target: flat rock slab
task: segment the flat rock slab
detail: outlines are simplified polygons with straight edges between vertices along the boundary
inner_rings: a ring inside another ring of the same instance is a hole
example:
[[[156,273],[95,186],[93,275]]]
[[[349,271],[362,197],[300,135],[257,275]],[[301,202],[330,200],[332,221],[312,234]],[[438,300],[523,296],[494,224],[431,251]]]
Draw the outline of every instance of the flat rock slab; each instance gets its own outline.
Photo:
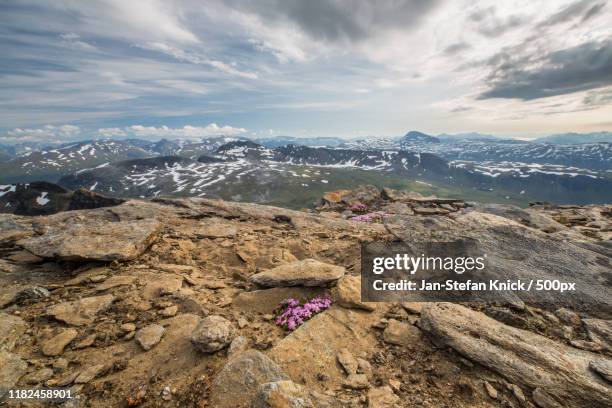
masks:
[[[124,275],[117,275],[109,278],[100,284],[95,287],[96,291],[103,291],[119,286],[130,285],[136,281],[136,277],[132,276]]]
[[[291,262],[260,273],[255,274],[251,277],[251,281],[258,285],[266,287],[283,287],[296,286],[319,287],[325,287],[343,277],[345,273],[345,267],[328,264],[312,259],[307,260]]]
[[[79,261],[88,260],[111,261],[124,261],[136,259],[147,249],[156,238],[163,225],[159,221],[152,219],[142,219],[144,220],[120,221],[116,222],[100,220],[83,221],[82,223],[74,223],[52,224],[43,235],[24,239],[17,242],[25,249],[42,258]]]
[[[432,303],[422,308],[420,327],[437,345],[450,347],[469,359],[489,368],[511,382],[533,390],[533,398],[542,408],[565,407],[587,407],[612,406],[612,392],[608,383],[588,368],[592,360],[602,360],[602,356],[570,347],[534,333],[505,325],[483,314],[455,304],[445,303]]]
[[[228,362],[216,376],[211,386],[211,394],[208,402],[211,407],[222,408],[233,408],[243,406],[251,406],[254,399],[258,394],[258,389],[260,385],[267,383],[285,380],[289,380],[278,365],[273,361],[260,352],[255,350],[248,350],[239,354]]]
[[[373,345],[377,344],[377,340],[371,326],[381,318],[382,310],[377,310],[373,312],[357,311],[333,306],[326,311],[319,314],[307,321],[276,344],[269,352],[269,356],[276,361],[291,378],[298,379],[305,379],[303,385],[312,390],[323,392],[327,389],[339,388],[345,380],[345,372],[338,367],[338,354],[348,347],[351,353],[356,357],[372,353],[377,350]],[[316,373],[324,373],[330,378],[323,383],[316,378]],[[304,372],[313,374],[304,376]],[[328,367],[335,367],[331,371]]]
[[[286,299],[291,298],[302,300],[310,299],[324,293],[324,289],[320,288],[289,287],[285,288],[274,288],[240,293],[233,299],[232,306],[237,309],[246,312],[252,312],[265,314],[272,313],[275,309],[279,307],[281,302]]]
[[[97,314],[111,306],[111,305],[114,300],[114,296],[110,294],[106,295],[85,298],[75,301],[61,303],[50,307],[47,310],[47,314],[57,319],[76,326],[91,324],[94,320]]]
[[[62,330],[61,332],[45,342],[43,344],[41,349],[43,354],[46,356],[57,356],[62,354],[65,348],[70,342],[76,338],[78,334],[77,330],[71,328],[71,329]]]

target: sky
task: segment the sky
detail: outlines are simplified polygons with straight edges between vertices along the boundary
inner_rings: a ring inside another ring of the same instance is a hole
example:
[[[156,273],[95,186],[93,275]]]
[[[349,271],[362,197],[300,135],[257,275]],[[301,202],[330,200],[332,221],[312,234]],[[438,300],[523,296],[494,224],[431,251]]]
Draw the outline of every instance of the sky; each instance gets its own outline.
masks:
[[[605,0],[529,1],[402,0],[384,1],[362,0],[138,0],[79,0],[29,1],[3,0],[0,9],[0,143],[138,137],[150,139],[169,138],[195,139],[218,135],[263,137],[277,135],[359,137],[398,136],[413,128],[430,134],[472,132],[522,138],[565,132],[612,131],[612,5]]]

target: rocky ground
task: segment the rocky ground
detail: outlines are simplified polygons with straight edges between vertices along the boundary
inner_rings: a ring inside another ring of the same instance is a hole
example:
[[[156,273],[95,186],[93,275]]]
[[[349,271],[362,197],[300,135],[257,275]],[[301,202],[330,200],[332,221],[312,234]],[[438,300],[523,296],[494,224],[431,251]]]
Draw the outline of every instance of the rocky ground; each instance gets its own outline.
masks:
[[[38,218],[0,214],[0,394],[10,388],[69,387],[77,397],[65,406],[327,407],[612,407],[612,316],[610,309],[612,206],[565,207],[537,204],[527,209],[424,197],[411,193],[365,187],[356,190],[327,193],[315,213],[249,204],[200,199],[131,200],[113,207],[62,212]],[[516,299],[500,304],[401,303],[361,303],[359,288],[359,243],[366,240],[406,240],[431,234],[471,236],[499,269],[513,271],[520,276],[544,276],[554,273],[581,281],[574,307],[543,307]],[[320,294],[332,297],[333,305],[290,333],[274,323],[274,310],[287,298],[309,299]],[[7,401],[8,406],[37,406],[34,402]],[[584,308],[584,298],[601,307]]]

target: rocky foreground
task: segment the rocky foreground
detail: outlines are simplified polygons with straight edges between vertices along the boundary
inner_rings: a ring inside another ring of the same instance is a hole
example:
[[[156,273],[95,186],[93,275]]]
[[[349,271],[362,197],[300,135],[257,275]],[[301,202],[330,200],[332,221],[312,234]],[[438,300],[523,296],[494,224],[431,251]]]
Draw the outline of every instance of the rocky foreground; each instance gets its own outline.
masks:
[[[612,316],[610,309],[612,210],[610,206],[562,207],[541,204],[525,209],[423,197],[410,193],[364,187],[358,190],[333,192],[323,198],[316,214],[257,205],[201,199],[132,200],[112,207],[62,212],[40,218],[0,214],[0,394],[11,388],[69,387],[78,398],[66,406],[331,407],[612,407]],[[561,276],[581,282],[572,307],[544,308],[515,299],[500,304],[400,303],[361,303],[359,243],[365,240],[412,240],[433,235],[474,239],[495,267],[526,277]],[[333,305],[290,332],[274,323],[275,310],[285,298],[307,298],[330,295]],[[601,307],[584,308],[585,299]]]

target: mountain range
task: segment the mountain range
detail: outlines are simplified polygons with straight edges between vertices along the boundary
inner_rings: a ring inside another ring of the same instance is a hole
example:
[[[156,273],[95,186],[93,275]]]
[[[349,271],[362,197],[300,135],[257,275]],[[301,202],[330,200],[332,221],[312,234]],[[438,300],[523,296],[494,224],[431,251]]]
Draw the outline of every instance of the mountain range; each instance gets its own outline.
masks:
[[[264,202],[298,208],[311,205],[315,197],[332,188],[350,188],[363,183],[413,189],[425,193],[436,193],[465,198],[476,196],[488,201],[507,202],[523,205],[530,201],[551,201],[559,203],[599,203],[612,201],[612,143],[558,144],[501,139],[468,133],[464,138],[446,135],[431,136],[421,132],[411,131],[399,138],[375,138],[349,141],[335,138],[308,138],[305,144],[297,144],[302,139],[283,137],[256,141],[225,137],[208,138],[197,141],[163,140],[155,142],[138,139],[84,141],[41,150],[31,148],[0,164],[0,195],[9,194],[14,185],[43,180],[56,183],[73,191],[81,187],[119,197],[195,196],[216,197],[238,201]]]

